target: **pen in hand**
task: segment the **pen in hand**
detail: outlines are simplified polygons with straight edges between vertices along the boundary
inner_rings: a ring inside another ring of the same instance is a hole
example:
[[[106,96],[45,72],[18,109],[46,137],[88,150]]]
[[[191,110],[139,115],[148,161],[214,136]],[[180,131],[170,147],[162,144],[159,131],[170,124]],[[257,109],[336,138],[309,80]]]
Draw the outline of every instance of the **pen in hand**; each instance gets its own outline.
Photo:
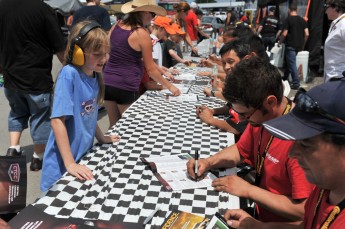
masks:
[[[195,150],[195,158],[194,156],[195,161],[194,170],[195,175],[195,179],[196,181],[198,177],[197,173],[198,175],[198,164],[199,154],[198,150]]]

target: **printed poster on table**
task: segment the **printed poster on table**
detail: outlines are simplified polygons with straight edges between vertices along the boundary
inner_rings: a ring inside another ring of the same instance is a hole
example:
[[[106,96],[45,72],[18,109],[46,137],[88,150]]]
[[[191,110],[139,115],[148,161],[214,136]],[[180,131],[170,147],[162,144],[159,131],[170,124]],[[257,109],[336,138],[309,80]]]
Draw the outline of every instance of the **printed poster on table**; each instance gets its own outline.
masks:
[[[70,218],[56,218],[53,216],[45,213],[31,204],[25,208],[15,217],[9,222],[10,228],[33,229],[87,229],[91,228],[96,229],[136,229],[143,228],[143,224],[134,223],[114,222],[98,220],[89,220]]]
[[[4,156],[0,156],[0,214],[15,213],[23,209],[26,205],[27,176],[26,160],[26,156],[14,157]]]
[[[176,210],[175,210],[170,213],[161,226],[161,229],[216,229],[231,229],[231,227],[227,224],[225,219],[217,212],[215,213],[211,219],[197,215],[192,213]]]
[[[197,180],[192,179],[187,173],[187,168],[186,164],[188,160],[193,158],[190,154],[186,153],[187,154],[182,154],[163,156],[158,156],[143,158],[140,159],[145,163],[149,164],[153,173],[168,191],[174,190],[175,191],[189,189],[194,189],[207,187],[211,187],[212,181],[217,177],[210,172],[205,173],[203,177],[202,177]]]

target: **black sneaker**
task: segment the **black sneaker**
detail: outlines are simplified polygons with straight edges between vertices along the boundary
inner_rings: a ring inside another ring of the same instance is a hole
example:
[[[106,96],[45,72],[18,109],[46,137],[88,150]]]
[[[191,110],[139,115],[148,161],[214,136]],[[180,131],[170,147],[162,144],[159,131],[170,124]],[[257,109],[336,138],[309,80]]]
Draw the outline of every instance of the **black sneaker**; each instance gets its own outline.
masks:
[[[290,88],[294,90],[297,90],[301,87],[298,85],[291,85]]]
[[[10,157],[18,156],[22,156],[22,152],[20,149],[19,153],[15,148],[8,148],[6,156],[12,156]]]
[[[36,158],[32,157],[32,160],[30,166],[30,170],[33,171],[38,171],[42,169],[42,163],[43,161],[38,158]]]

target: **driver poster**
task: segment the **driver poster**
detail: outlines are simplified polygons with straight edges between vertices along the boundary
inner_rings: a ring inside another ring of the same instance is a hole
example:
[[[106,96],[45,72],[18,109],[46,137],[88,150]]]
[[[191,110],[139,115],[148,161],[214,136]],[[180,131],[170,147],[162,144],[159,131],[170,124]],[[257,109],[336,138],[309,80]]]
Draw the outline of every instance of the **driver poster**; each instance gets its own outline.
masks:
[[[0,214],[3,214],[19,212],[21,210],[26,206],[26,199],[27,181],[26,156],[14,157],[4,156],[0,156]]]

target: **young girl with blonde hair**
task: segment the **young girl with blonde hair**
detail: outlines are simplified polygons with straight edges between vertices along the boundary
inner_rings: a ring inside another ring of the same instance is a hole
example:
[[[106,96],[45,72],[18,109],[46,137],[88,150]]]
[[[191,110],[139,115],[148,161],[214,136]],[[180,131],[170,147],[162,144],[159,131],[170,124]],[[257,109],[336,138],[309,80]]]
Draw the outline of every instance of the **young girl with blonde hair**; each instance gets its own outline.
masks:
[[[55,85],[51,118],[52,131],[49,137],[44,156],[41,183],[41,191],[47,191],[66,171],[81,180],[88,180],[93,179],[92,171],[84,165],[77,163],[92,146],[94,141],[94,137],[101,143],[111,143],[119,140],[119,136],[104,136],[97,123],[98,111],[98,105],[103,103],[104,86],[101,72],[106,61],[110,46],[106,32],[103,31],[97,23],[88,21],[83,21],[74,26],[69,37],[68,44],[65,54],[66,64],[62,69],[58,77]]]

